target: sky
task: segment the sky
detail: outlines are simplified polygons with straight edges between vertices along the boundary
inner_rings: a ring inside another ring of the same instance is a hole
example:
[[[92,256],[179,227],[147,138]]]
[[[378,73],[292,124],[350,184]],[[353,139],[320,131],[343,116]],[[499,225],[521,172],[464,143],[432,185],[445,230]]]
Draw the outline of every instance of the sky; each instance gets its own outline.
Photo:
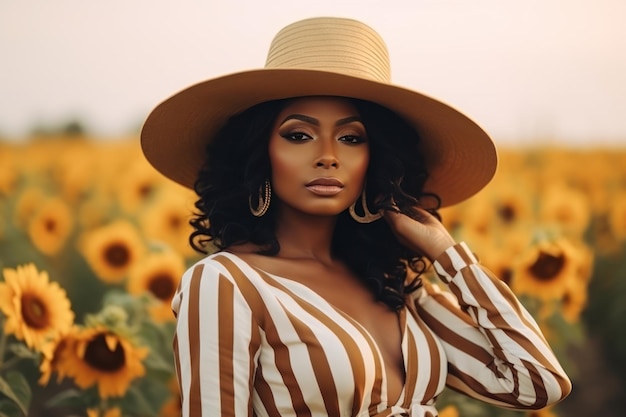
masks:
[[[626,144],[626,24],[626,0],[320,0],[305,2],[290,0],[0,0],[0,134],[10,140],[20,140],[37,125],[52,126],[79,119],[95,136],[105,139],[136,133],[150,110],[170,95],[196,82],[233,72],[262,67],[271,39],[280,28],[294,21],[314,16],[335,16],[355,18],[375,28],[385,40],[390,52],[393,82],[444,101],[468,115],[502,145],[520,145],[554,143],[577,146]]]

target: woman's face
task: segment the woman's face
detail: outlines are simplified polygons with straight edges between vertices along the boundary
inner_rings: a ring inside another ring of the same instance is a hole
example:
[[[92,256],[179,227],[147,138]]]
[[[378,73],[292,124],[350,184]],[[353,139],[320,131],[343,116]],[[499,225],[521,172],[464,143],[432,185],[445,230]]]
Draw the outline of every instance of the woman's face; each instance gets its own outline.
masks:
[[[284,205],[283,209],[289,208],[309,215],[328,216],[337,215],[349,207],[359,196],[363,188],[369,160],[369,147],[365,128],[356,110],[348,100],[334,97],[306,97],[292,100],[278,116],[274,125],[269,142],[269,153],[272,172],[272,191],[277,195]]]

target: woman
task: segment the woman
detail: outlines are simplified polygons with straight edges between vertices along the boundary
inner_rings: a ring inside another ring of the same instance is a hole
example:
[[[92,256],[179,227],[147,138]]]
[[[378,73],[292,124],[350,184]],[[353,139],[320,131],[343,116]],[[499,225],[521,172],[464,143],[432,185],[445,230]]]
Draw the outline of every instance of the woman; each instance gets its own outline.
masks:
[[[495,171],[496,153],[487,134],[464,115],[438,101],[390,83],[387,53],[383,41],[370,27],[349,19],[315,18],[293,23],[275,35],[265,68],[228,75],[192,86],[157,106],[142,129],[142,144],[148,160],[164,174],[198,193],[191,243],[198,250],[218,249],[186,271],[171,305],[178,319],[174,345],[184,416],[436,416],[435,400],[446,386],[491,403],[508,408],[537,409],[564,399],[571,389],[571,384],[537,326],[506,285],[482,268],[466,245],[455,241],[438,220],[437,208],[465,200],[487,184]],[[423,276],[430,264],[449,291],[442,290]]]

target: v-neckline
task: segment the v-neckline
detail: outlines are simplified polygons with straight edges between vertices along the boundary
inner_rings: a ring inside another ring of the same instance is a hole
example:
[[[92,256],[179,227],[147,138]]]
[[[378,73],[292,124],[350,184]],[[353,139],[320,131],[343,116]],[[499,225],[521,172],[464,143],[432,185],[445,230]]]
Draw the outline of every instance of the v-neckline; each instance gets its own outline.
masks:
[[[376,355],[381,364],[381,371],[383,374],[383,379],[387,381],[387,385],[385,388],[385,396],[386,406],[400,405],[404,398],[407,385],[408,369],[408,353],[406,350],[407,343],[406,339],[408,330],[407,327],[407,314],[405,306],[396,313],[397,321],[400,331],[400,345],[402,363],[404,374],[402,383],[402,387],[393,403],[389,400],[389,381],[384,359],[379,345],[373,335],[364,325],[340,308],[336,306],[310,287],[299,281],[288,277],[272,273],[251,264],[249,262],[233,252],[225,252],[235,257],[252,269],[280,281],[286,281],[302,288],[329,306],[336,312],[347,319],[352,325],[366,334],[376,348]]]

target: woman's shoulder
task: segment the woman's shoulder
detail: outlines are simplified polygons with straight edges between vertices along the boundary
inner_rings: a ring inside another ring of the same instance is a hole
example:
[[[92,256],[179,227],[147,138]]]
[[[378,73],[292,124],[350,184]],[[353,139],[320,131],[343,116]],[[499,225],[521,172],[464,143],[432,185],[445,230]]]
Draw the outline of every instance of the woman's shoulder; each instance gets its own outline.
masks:
[[[243,270],[251,270],[252,268],[250,264],[246,262],[245,257],[230,251],[218,251],[206,256],[203,258],[197,261],[188,268],[185,275],[201,274],[204,275],[219,274],[228,276],[232,276],[235,272]]]
[[[177,314],[185,300],[196,300],[196,305],[218,305],[221,298],[226,303],[229,297],[236,298],[244,301],[236,304],[243,309],[249,308],[261,323],[264,312],[264,305],[260,298],[267,292],[266,285],[256,270],[236,254],[225,251],[221,251],[210,254],[199,260],[189,267],[183,275],[172,301],[172,310]]]

